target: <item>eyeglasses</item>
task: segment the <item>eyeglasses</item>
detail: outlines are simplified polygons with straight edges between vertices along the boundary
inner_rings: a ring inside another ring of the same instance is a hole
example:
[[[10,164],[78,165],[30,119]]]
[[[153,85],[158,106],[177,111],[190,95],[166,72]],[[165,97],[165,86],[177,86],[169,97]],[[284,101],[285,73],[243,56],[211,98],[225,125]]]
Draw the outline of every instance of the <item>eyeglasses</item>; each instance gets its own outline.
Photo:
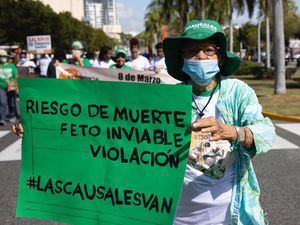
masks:
[[[189,59],[193,57],[199,53],[201,51],[207,56],[211,57],[215,55],[220,49],[221,48],[215,45],[207,45],[205,46],[198,46],[193,48],[187,49],[183,49],[181,50],[181,54],[183,58]]]

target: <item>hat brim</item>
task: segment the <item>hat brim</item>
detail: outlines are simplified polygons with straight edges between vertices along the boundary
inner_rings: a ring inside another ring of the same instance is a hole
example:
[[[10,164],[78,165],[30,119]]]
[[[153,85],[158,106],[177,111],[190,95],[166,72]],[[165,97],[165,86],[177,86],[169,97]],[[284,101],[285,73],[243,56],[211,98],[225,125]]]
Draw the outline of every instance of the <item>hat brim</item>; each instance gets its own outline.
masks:
[[[0,54],[0,58],[1,57],[13,58],[13,56],[8,54],[7,55],[3,54]]]
[[[180,53],[181,48],[183,41],[187,39],[192,39],[188,38],[176,37],[178,38],[166,38],[163,42],[163,48],[165,56],[165,61],[167,68],[168,73],[174,78],[183,81],[187,81],[191,79],[186,73],[182,71],[183,64],[183,60]],[[222,76],[228,76],[234,74],[238,69],[240,65],[241,61],[237,56],[230,52],[226,50],[226,39],[223,33],[217,33],[207,39],[214,38],[218,39],[220,45],[222,53],[225,57],[225,61],[220,70]],[[191,40],[197,40],[196,38]]]
[[[112,60],[116,62],[117,61],[117,57],[118,55],[122,55],[122,58],[124,58],[126,62],[130,60],[129,59],[126,55],[127,54],[122,53],[118,53],[112,56]]]

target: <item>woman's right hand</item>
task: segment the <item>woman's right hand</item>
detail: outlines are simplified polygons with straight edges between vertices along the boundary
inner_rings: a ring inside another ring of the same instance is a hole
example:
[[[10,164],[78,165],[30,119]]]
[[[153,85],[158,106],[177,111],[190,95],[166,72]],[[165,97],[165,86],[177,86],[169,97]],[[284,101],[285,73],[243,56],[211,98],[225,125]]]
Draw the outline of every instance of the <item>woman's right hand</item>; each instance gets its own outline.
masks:
[[[13,123],[11,129],[12,132],[22,138],[23,136],[23,131],[24,133],[23,127],[20,121],[16,121],[18,122]]]

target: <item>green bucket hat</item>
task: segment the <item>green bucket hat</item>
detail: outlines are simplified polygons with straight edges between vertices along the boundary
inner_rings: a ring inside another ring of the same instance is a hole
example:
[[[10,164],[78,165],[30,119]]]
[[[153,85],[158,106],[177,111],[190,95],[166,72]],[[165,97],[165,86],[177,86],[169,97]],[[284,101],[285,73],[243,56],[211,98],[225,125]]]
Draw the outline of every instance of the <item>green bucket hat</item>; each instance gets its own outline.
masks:
[[[73,41],[71,45],[71,49],[84,49],[84,46],[81,41],[75,40],[77,41]]]
[[[219,23],[215,21],[209,20],[192,20],[187,23],[181,36],[173,38],[166,38],[163,42],[163,48],[165,56],[165,61],[167,68],[169,74],[175,78],[179,80],[184,81],[190,80],[190,77],[186,73],[182,71],[183,63],[180,52],[183,41],[187,39],[198,40],[203,40],[213,38],[218,42],[217,44],[220,49],[221,53],[225,58],[224,62],[220,69],[221,76],[228,76],[233,74],[239,68],[241,60],[235,55],[227,50],[226,38],[222,29]]]
[[[114,52],[114,53],[112,57],[112,58],[115,62],[117,60],[117,56],[120,55],[122,55],[123,59],[124,57],[126,61],[128,61],[127,52],[125,49],[121,48],[120,48],[118,49]]]

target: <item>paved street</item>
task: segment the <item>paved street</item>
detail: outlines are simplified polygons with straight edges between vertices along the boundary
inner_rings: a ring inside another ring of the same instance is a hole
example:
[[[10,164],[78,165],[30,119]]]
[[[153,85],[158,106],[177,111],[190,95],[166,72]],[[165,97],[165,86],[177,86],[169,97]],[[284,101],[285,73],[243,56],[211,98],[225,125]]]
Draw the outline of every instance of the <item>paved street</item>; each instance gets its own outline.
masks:
[[[266,154],[255,158],[253,163],[256,171],[261,188],[261,202],[263,207],[267,214],[268,225],[298,225],[300,220],[299,209],[295,207],[299,204],[299,184],[300,178],[299,173],[300,151],[300,123],[291,123],[275,122],[277,135],[277,140],[272,150]],[[20,168],[21,150],[21,140],[19,139],[9,131],[8,126],[4,127],[0,127],[0,225],[47,225],[62,224],[53,222],[15,218],[15,212]]]

